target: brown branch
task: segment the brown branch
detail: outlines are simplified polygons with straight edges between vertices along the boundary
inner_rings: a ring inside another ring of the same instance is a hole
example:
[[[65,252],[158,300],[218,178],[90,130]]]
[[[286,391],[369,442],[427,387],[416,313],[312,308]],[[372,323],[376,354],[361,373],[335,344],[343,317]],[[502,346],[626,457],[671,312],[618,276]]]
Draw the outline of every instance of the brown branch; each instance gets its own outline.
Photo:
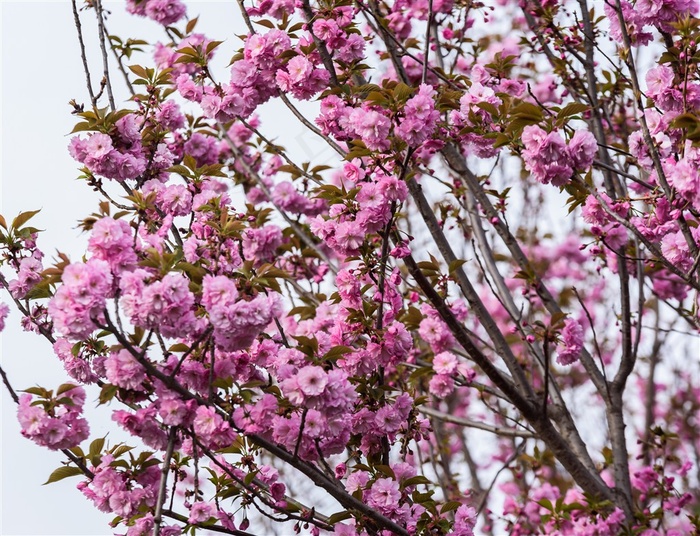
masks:
[[[74,19],[74,23],[76,28],[84,72],[86,79],[87,88],[93,108],[97,109],[97,101],[92,86],[91,77],[86,55],[86,51],[82,31],[82,27],[76,3],[76,0],[72,0],[72,8]]]
[[[469,303],[470,307],[485,329],[495,346],[498,354],[502,357],[512,377],[519,392],[526,397],[532,397],[533,393],[522,369],[501,331],[485,307],[478,293],[469,280],[461,267],[457,267],[453,273],[457,280],[458,286]],[[458,260],[450,244],[439,225],[433,211],[423,193],[423,189],[417,182],[413,176],[406,181],[410,193],[433,239],[446,263],[450,265]]]
[[[103,80],[106,85],[109,103],[111,111],[115,111],[116,109],[115,103],[109,71],[109,61],[107,53],[105,40],[106,32],[104,26],[102,3],[102,0],[94,0],[93,3],[97,19],[100,48],[102,54],[103,70]]]
[[[170,461],[173,454],[175,439],[176,439],[177,427],[170,427],[168,442],[161,468],[161,476],[154,515],[154,536],[159,536],[161,528],[163,508],[166,497],[166,492],[168,476],[170,469]]]
[[[432,417],[436,419],[466,427],[486,431],[498,436],[511,437],[536,438],[535,434],[525,429],[521,430],[488,424],[480,421],[475,421],[439,411],[435,409],[425,406],[420,406],[418,409],[419,412]]]
[[[313,31],[313,21],[315,16],[308,0],[302,0],[302,11],[304,12],[307,22],[307,30],[311,36],[321,57],[321,59],[327,72],[329,73],[331,85],[335,87],[339,85],[338,79],[331,55],[325,43],[318,38]]]

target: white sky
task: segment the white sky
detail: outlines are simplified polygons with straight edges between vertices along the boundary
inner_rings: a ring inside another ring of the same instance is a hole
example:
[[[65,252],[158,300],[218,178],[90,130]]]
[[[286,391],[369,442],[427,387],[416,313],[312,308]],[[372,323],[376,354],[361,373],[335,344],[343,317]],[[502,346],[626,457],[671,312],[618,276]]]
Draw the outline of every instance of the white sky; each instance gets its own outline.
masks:
[[[58,248],[76,260],[83,254],[85,241],[76,228],[76,222],[96,209],[98,199],[82,181],[76,181],[78,164],[67,154],[68,134],[76,122],[67,101],[88,102],[70,1],[0,1],[1,69],[0,154],[0,212],[9,220],[21,211],[41,208],[42,212],[33,220],[33,225],[47,231],[41,235],[40,245],[50,261]],[[14,404],[3,388],[0,394],[0,535],[111,535],[108,523],[114,516],[100,513],[75,487],[79,479],[73,478],[46,486],[41,485],[63,460],[63,455],[39,447],[20,436]],[[35,335],[22,332],[18,325],[19,315],[13,312],[1,340],[0,359],[15,388],[22,389],[37,384],[53,389],[68,378],[47,342]],[[245,33],[235,0],[187,2],[189,16],[201,15],[196,29],[218,40],[228,40],[219,48],[219,59],[224,66],[242,43],[234,36]],[[314,164],[327,163],[331,155],[296,122],[285,108],[273,103],[261,111],[262,129],[302,160],[313,159]],[[153,42],[162,38],[162,31],[157,23],[125,15],[122,2],[102,1],[106,9],[113,12],[107,23],[109,32],[123,38],[136,37]],[[109,432],[109,440],[116,442],[127,437],[112,425],[109,411],[91,411],[97,394],[88,391],[87,414],[100,417],[90,419],[92,440]],[[93,12],[82,13],[83,27],[89,58],[93,65],[93,82],[99,81],[101,72]],[[8,301],[3,292],[0,300]],[[113,78],[119,82],[118,72]]]

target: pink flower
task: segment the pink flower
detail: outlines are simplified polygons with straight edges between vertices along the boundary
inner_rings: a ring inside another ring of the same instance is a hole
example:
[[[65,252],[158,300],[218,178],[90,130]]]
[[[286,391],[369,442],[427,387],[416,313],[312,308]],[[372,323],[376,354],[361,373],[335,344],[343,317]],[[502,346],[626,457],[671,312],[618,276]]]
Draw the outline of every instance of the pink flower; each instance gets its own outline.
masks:
[[[369,481],[369,476],[366,472],[362,471],[356,471],[348,476],[345,486],[346,490],[351,493],[364,489]]]
[[[166,398],[161,400],[159,406],[159,414],[163,420],[164,425],[176,426],[183,425],[187,420],[191,420],[191,411],[190,404],[186,403],[179,399],[175,398]]]
[[[43,271],[43,265],[39,259],[32,257],[26,257],[20,261],[20,267],[17,279],[9,281],[9,289],[14,298],[23,299],[33,287],[42,280],[41,272]]]
[[[193,331],[197,325],[197,319],[194,312],[194,295],[189,289],[189,280],[182,273],[170,273],[164,276],[162,280],[146,284],[145,280],[149,277],[148,271],[136,270],[123,276],[120,285],[122,293],[121,302],[134,324],[139,326],[158,329],[164,337],[174,337],[183,336]]]
[[[196,84],[188,74],[181,74],[176,80],[176,86],[178,91],[183,98],[190,101],[200,102],[202,98],[202,88]]]
[[[380,178],[377,184],[378,191],[386,201],[393,201],[402,202],[406,200],[408,196],[408,189],[405,182],[397,177],[392,175],[393,176],[385,176]]]
[[[234,351],[249,347],[266,326],[279,314],[280,303],[277,295],[272,295],[260,294],[248,302],[242,299],[235,301],[228,301],[209,306],[205,304],[211,324],[215,329],[214,334],[216,342],[221,348],[227,351]]]
[[[115,220],[110,217],[103,217],[93,224],[91,236],[89,240],[88,250],[93,253],[94,257],[109,262],[110,266],[115,272],[124,270],[134,265],[138,259],[134,249],[134,239],[132,231],[128,223],[124,220]]]
[[[633,473],[632,478],[632,486],[643,493],[647,493],[652,487],[656,486],[660,478],[656,471],[651,467],[645,467]]]
[[[686,199],[695,205],[700,207],[700,174],[698,171],[698,162],[685,157],[676,162],[673,158],[667,159],[666,164],[670,169],[667,173],[669,183]]]
[[[356,254],[363,243],[365,239],[365,234],[361,228],[356,222],[348,221],[337,224],[335,231],[335,241],[338,251],[346,255],[352,255]]]
[[[35,405],[32,394],[23,394],[19,397],[18,412],[18,419],[22,428],[21,434],[42,446],[45,446],[52,450],[57,450],[75,447],[89,436],[89,427],[87,421],[81,416],[85,399],[85,393],[82,387],[74,387],[61,394],[58,400],[46,398],[54,407],[50,416],[43,405]]]
[[[521,139],[526,150],[531,153],[537,153],[542,146],[547,136],[547,133],[539,127],[535,125],[528,125],[523,128],[522,132]]]
[[[74,263],[65,268],[62,277],[63,283],[49,303],[48,309],[57,330],[70,339],[76,340],[88,337],[96,328],[95,321],[101,321],[106,300],[112,293],[112,277],[109,264],[103,260],[92,259],[86,263]]]
[[[148,17],[165,26],[171,25],[177,22],[185,16],[186,12],[186,6],[179,0],[147,0],[145,8],[145,13]]]
[[[192,208],[192,195],[185,185],[177,184],[179,185],[169,185],[159,191],[157,197],[158,204],[164,212],[177,216],[189,214]]]
[[[437,374],[450,374],[456,370],[457,364],[457,357],[453,353],[449,352],[442,352],[435,355],[433,359],[433,368]]]
[[[253,229],[248,229],[245,233],[242,241],[243,253],[246,259],[254,261],[259,264],[269,261],[273,258],[276,250],[282,243],[282,231],[277,225],[268,225],[261,228]]]
[[[299,438],[300,422],[300,417],[296,414],[292,414],[289,419],[278,415],[273,418],[272,425],[272,437],[276,442],[294,449]]]
[[[432,347],[435,352],[442,352],[454,346],[454,339],[450,331],[442,320],[429,316],[421,321],[419,328],[419,335]]]
[[[396,408],[390,405],[384,405],[377,412],[374,421],[376,425],[382,433],[386,433],[387,434],[397,432],[404,423],[404,419],[400,413],[396,409]]]
[[[160,108],[156,113],[155,118],[157,123],[158,123],[163,127],[169,130],[176,130],[184,127],[185,119],[184,115],[181,113],[179,105],[176,102],[169,100],[162,104]]]
[[[366,110],[361,108],[357,108],[350,113],[349,120],[349,125],[362,140],[368,148],[373,151],[381,151],[387,149],[389,145],[388,137],[391,126],[390,120],[384,115],[374,110]]]
[[[113,149],[112,140],[107,134],[99,133],[95,133],[90,136],[85,146],[87,154],[93,159],[98,160],[110,153]]]
[[[565,322],[565,326],[561,333],[562,343],[564,348],[558,351],[557,362],[562,365],[570,365],[579,359],[583,346],[583,329],[579,323],[575,320],[568,318]]]
[[[556,186],[562,186],[569,181],[573,172],[572,165],[572,160],[567,149],[566,143],[558,131],[553,131],[548,134],[540,128],[534,125],[524,127],[522,134],[522,139],[525,149],[522,154],[525,166],[532,173],[536,179],[544,184],[551,183]],[[587,158],[588,153],[584,152],[583,157]],[[577,149],[577,157],[579,152]]]
[[[561,159],[568,159],[568,154],[566,150],[566,143],[559,132],[551,131],[546,137],[540,146],[540,152],[539,157],[548,163],[561,162]]]
[[[290,60],[287,65],[287,71],[289,75],[289,79],[292,84],[300,84],[307,80],[313,70],[313,65],[306,57],[299,55],[301,56],[296,56]]]
[[[375,508],[384,514],[390,514],[399,507],[399,502],[401,495],[398,482],[390,478],[383,478],[375,481],[369,491],[366,501],[369,506]]]
[[[450,375],[446,374],[436,374],[429,380],[429,389],[430,393],[439,398],[444,398],[454,391],[454,381]]]
[[[326,423],[322,413],[317,410],[309,409],[307,412],[304,423],[304,434],[312,438],[319,438],[325,433],[326,427]]]
[[[362,164],[360,159],[356,158],[351,161],[344,164],[343,171],[343,176],[349,181],[354,184],[358,183],[367,175],[361,166]]]
[[[328,382],[328,378],[326,373],[321,367],[315,366],[306,366],[299,370],[296,376],[297,382],[301,391],[307,396],[317,396],[321,394],[325,388]]]
[[[0,332],[4,330],[5,326],[5,321],[9,313],[9,308],[7,304],[0,302]]]
[[[659,65],[651,69],[646,73],[647,93],[651,98],[656,98],[668,89],[670,89],[675,76],[672,69],[667,65]]]
[[[216,509],[215,505],[204,501],[200,501],[193,504],[190,510],[190,514],[187,522],[191,524],[203,523],[215,515]]]
[[[473,530],[475,526],[477,518],[477,512],[473,507],[466,505],[462,505],[455,511],[455,520],[453,528],[453,532],[455,536],[473,536],[474,534]]]
[[[297,191],[296,187],[289,181],[282,181],[274,186],[272,193],[272,199],[281,209],[298,214],[306,213],[310,208],[310,203],[309,199]]]
[[[682,270],[688,270],[692,266],[693,260],[690,254],[688,244],[682,232],[680,230],[676,232],[667,234],[661,241],[661,249],[662,253],[667,260]]]
[[[229,445],[233,438],[233,434],[230,425],[216,412],[214,408],[206,406],[199,406],[196,411],[192,426],[200,441],[201,441],[210,448],[216,449]]]
[[[143,391],[142,383],[146,378],[145,369],[128,350],[125,349],[118,352],[114,352],[106,359],[105,364],[106,377],[113,384],[126,389]]]
[[[435,91],[430,85],[422,84],[419,89],[417,95],[408,100],[404,107],[404,118],[396,129],[396,134],[410,146],[415,147],[421,144],[433,134],[440,116],[439,112],[435,108]]]
[[[575,168],[581,170],[587,170],[592,164],[598,149],[597,143],[594,136],[589,131],[577,130],[569,141],[568,148],[568,153]]]

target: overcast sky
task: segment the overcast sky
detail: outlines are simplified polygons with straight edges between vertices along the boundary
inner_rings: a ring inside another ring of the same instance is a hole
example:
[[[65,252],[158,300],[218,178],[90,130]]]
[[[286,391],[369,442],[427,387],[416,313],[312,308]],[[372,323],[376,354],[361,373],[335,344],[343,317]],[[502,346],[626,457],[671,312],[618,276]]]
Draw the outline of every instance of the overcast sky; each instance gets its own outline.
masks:
[[[86,92],[70,1],[41,2],[31,1],[11,2],[2,0],[0,13],[2,44],[1,121],[1,212],[8,220],[22,210],[43,209],[34,222],[36,226],[47,230],[40,243],[50,258],[58,248],[76,259],[82,254],[85,241],[76,228],[76,221],[96,209],[97,199],[83,183],[75,180],[78,165],[67,154],[68,134],[77,120],[70,114],[69,99],[86,102]],[[0,399],[2,405],[0,453],[2,484],[0,491],[0,534],[7,536],[24,534],[47,535],[112,534],[106,523],[114,516],[99,513],[75,488],[77,477],[46,486],[41,485],[63,460],[62,455],[40,448],[20,436],[14,405],[3,388]],[[23,333],[17,328],[18,316],[14,313],[2,338],[1,362],[18,390],[38,383],[52,389],[68,379],[48,344],[34,335]],[[189,2],[191,16],[201,11],[200,28],[227,39],[231,50],[241,45],[234,35],[238,18],[236,1]],[[122,14],[123,2],[103,2],[113,13],[109,21],[108,31],[124,37],[135,36],[154,41],[162,35],[157,24]],[[91,439],[110,431],[109,412],[101,411],[101,420],[91,419]],[[90,12],[82,14],[88,48],[95,52],[94,15]],[[114,441],[120,439],[119,432],[111,431],[109,438]],[[95,395],[92,391],[87,406],[94,406]]]

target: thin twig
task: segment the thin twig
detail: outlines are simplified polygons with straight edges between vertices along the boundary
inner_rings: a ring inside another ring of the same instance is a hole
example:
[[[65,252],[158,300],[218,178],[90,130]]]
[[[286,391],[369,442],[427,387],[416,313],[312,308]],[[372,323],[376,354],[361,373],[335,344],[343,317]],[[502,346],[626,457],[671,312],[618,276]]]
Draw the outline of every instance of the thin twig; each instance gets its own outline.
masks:
[[[428,64],[430,48],[430,43],[431,27],[433,23],[433,0],[428,0],[428,14],[426,26],[425,41],[425,45],[422,69],[421,81],[422,85],[426,83],[428,68]]]
[[[95,9],[98,25],[98,30],[103,66],[103,80],[106,85],[109,102],[111,111],[115,111],[116,108],[109,71],[109,61],[107,53],[105,38],[106,31],[104,27],[103,12],[101,0],[94,0],[93,4]]]
[[[129,91],[132,97],[136,95],[135,91],[124,66],[123,60],[124,54],[118,54],[116,49],[114,45],[113,46],[112,41],[110,38],[110,48],[117,62],[117,66],[123,77]],[[109,39],[110,35],[106,26],[106,24],[103,19],[104,29]]]
[[[534,433],[526,430],[520,430],[493,425],[456,416],[451,414],[445,413],[423,405],[417,408],[419,412],[443,421],[448,422],[462,426],[481,430],[489,432],[495,435],[509,437],[535,438],[537,436]]]
[[[86,55],[86,51],[82,31],[82,27],[76,3],[76,0],[72,0],[72,7],[75,25],[79,43],[82,62],[85,75],[87,88],[93,108],[97,109],[97,101],[92,86],[91,77]]]
[[[170,460],[173,454],[175,439],[176,439],[177,427],[174,426],[170,428],[168,442],[161,468],[161,477],[154,516],[154,536],[159,536],[161,528],[163,508],[166,496],[166,492],[168,476],[170,469]]]

